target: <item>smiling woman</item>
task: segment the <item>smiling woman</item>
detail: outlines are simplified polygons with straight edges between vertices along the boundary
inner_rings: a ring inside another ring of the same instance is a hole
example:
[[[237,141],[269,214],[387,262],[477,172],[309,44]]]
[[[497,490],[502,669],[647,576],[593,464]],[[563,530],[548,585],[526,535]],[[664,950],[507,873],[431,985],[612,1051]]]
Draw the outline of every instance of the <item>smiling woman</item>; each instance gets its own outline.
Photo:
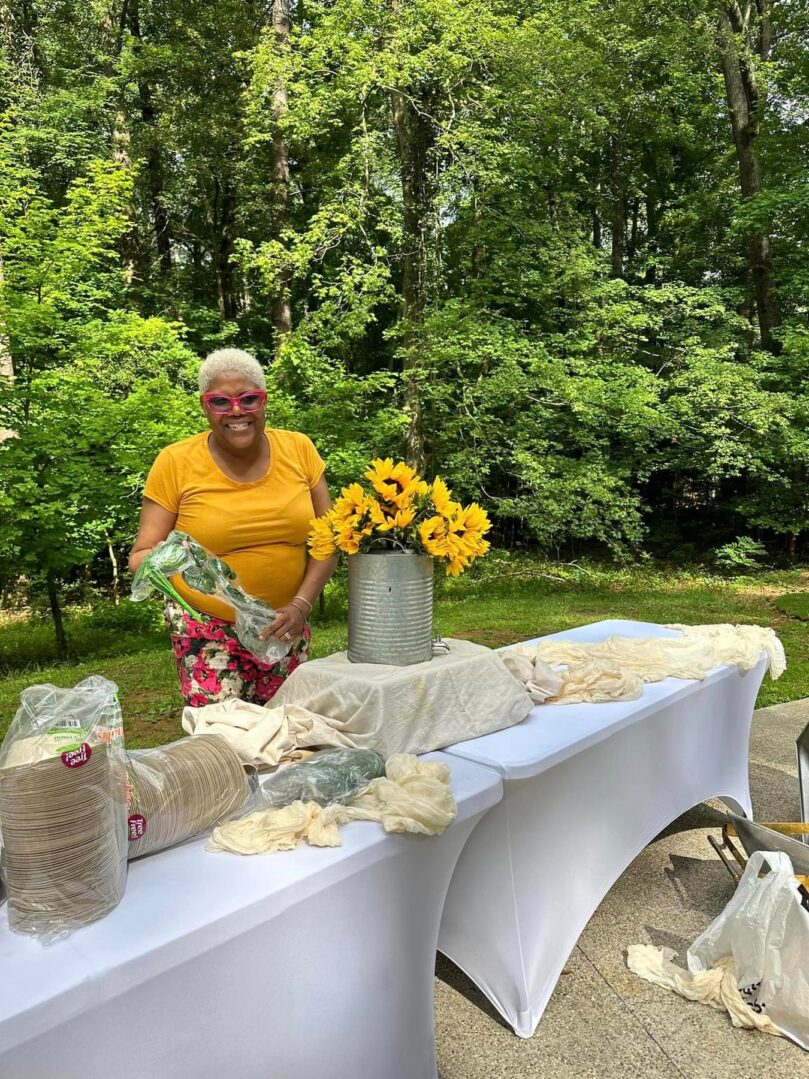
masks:
[[[185,702],[195,707],[233,696],[262,703],[270,698],[291,671],[308,656],[308,612],[334,569],[334,559],[327,563],[307,560],[306,541],[310,519],[327,511],[331,505],[323,463],[311,441],[304,434],[265,427],[266,384],[261,366],[249,353],[230,348],[210,354],[199,371],[200,401],[209,429],[165,448],[158,456],[147,477],[139,529],[128,564],[133,573],[147,555],[176,528],[190,535],[209,551],[224,559],[235,571],[244,590],[272,605],[277,615],[265,631],[290,645],[290,653],[276,665],[263,665],[242,649],[233,631],[234,612],[226,604],[189,588],[179,576],[172,582],[184,599],[208,619],[195,620],[170,601],[165,612]]]

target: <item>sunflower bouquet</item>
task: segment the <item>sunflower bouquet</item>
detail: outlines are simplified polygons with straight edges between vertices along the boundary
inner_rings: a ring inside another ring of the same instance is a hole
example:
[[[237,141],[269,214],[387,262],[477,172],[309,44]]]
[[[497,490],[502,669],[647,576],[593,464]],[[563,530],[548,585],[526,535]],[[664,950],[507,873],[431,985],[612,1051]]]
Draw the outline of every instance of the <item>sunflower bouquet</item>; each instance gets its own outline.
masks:
[[[311,530],[308,541],[312,558],[325,560],[340,552],[350,555],[381,549],[413,551],[426,554],[445,562],[447,575],[457,576],[477,558],[486,553],[490,545],[484,536],[491,526],[485,511],[475,503],[465,506],[452,499],[452,493],[440,476],[428,484],[403,462],[395,463],[390,458],[374,460],[364,474],[369,484],[354,483],[342,489],[331,510],[310,522]]]

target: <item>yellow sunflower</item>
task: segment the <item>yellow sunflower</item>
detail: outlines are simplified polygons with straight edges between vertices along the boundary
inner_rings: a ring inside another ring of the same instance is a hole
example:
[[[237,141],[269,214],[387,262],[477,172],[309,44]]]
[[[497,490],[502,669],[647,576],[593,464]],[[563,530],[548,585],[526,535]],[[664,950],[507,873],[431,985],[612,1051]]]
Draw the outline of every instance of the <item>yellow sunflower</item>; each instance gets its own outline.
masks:
[[[436,512],[448,518],[452,517],[461,510],[461,505],[451,499],[451,493],[444,481],[440,477],[436,477],[433,482],[431,490],[431,500]]]
[[[459,507],[455,519],[464,533],[482,536],[491,528],[491,524],[485,511],[475,502],[465,507]]]
[[[359,552],[361,540],[373,530],[369,527],[361,530],[356,527],[353,521],[338,523],[336,527],[335,541],[338,548],[346,554],[355,554]]]
[[[354,533],[345,533],[338,537],[337,541],[339,550],[346,554],[351,555],[359,553],[359,540]]]
[[[331,510],[322,516],[311,520],[308,543],[312,557],[317,560],[326,560],[337,553],[334,531],[334,512]]]
[[[360,543],[363,538],[372,534],[374,529],[373,512],[377,500],[367,496],[360,484],[354,484],[342,489],[341,496],[336,499],[334,507],[336,543],[339,549],[349,554],[358,553]]]
[[[403,462],[393,463],[392,458],[374,460],[365,475],[379,496],[386,502],[404,509],[415,495],[426,493],[427,485],[417,475],[414,470]]]
[[[360,484],[355,483],[342,489],[341,494],[335,501],[334,510],[338,522],[344,522],[355,518],[357,522],[370,515],[372,506],[375,501],[368,496]]]
[[[426,552],[436,557],[447,557],[447,520],[440,516],[434,516],[427,519],[420,524],[418,529],[420,538]]]
[[[416,508],[411,505],[401,509],[395,506],[382,505],[375,501],[371,511],[371,518],[378,532],[388,532],[394,529],[403,529],[412,524],[416,514]]]
[[[474,503],[466,507],[458,507],[458,511],[446,522],[446,536],[444,556],[447,560],[446,571],[448,575],[457,576],[477,558],[486,553],[491,545],[482,536],[491,526],[487,516],[480,506]]]

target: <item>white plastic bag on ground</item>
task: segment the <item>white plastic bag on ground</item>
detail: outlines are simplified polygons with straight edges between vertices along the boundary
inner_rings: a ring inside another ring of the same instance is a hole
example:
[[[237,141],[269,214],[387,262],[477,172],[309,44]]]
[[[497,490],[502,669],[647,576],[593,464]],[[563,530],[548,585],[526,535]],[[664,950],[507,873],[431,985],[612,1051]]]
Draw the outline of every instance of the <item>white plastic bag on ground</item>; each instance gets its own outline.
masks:
[[[809,1049],[809,893],[795,879],[791,862],[786,853],[758,851],[751,856],[733,898],[716,920],[694,941],[687,953],[688,968],[694,973],[709,970],[725,957],[731,956],[735,963],[736,980],[742,997],[752,1009],[769,1017],[773,1024],[805,1049]],[[759,879],[759,872],[768,867],[772,870]]]

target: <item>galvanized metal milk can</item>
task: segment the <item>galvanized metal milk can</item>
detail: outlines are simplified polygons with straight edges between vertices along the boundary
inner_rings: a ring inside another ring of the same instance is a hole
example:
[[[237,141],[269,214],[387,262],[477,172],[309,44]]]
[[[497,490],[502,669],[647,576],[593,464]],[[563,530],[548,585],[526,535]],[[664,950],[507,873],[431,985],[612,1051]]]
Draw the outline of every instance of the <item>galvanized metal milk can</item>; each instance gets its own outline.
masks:
[[[430,660],[432,656],[433,560],[430,556],[410,551],[373,551],[354,555],[348,557],[349,611],[348,656],[350,661],[404,666]]]

